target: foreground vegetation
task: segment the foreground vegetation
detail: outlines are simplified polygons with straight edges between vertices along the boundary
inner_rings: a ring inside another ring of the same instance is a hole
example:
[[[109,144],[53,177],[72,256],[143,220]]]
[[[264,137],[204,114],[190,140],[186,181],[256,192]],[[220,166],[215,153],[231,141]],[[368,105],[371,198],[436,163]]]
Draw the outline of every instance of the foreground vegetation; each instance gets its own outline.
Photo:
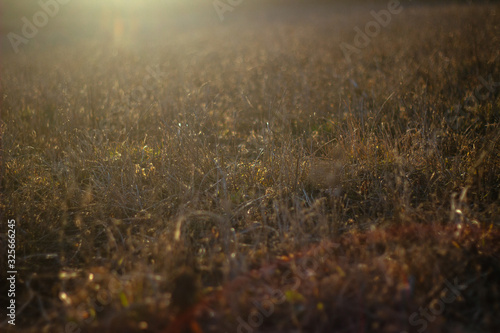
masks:
[[[128,39],[111,36],[80,36],[73,41],[53,39],[48,31],[17,54],[4,53],[1,76],[2,98],[2,227],[9,217],[17,221],[17,330],[53,332],[348,332],[491,332],[499,329],[500,280],[500,123],[499,6],[455,5],[406,8],[348,63],[338,45],[354,41],[354,28],[374,19],[366,7],[347,9],[324,4],[264,12],[237,8],[225,22],[170,26],[166,36],[151,36],[147,30]],[[0,300],[6,298],[7,286],[1,285]],[[3,322],[2,330],[14,329]]]

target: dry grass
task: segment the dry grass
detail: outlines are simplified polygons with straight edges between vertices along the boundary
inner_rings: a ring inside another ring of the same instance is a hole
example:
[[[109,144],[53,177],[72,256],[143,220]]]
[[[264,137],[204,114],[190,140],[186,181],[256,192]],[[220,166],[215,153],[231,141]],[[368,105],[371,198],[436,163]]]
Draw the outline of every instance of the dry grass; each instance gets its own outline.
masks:
[[[339,49],[340,42],[353,42],[353,28],[372,20],[366,7],[341,12],[328,4],[261,13],[242,4],[223,24],[205,23],[169,27],[172,34],[117,43],[80,36],[73,41],[52,40],[48,31],[16,55],[4,54],[1,72],[2,100],[2,222],[11,217],[17,220],[18,311],[17,328],[29,331],[156,332],[234,332],[252,314],[270,312],[253,332],[416,332],[423,324],[409,325],[411,313],[438,303],[448,280],[467,284],[467,288],[432,321],[427,320],[431,332],[493,332],[500,327],[499,257],[500,175],[500,102],[498,85],[473,106],[468,102],[483,78],[500,81],[498,5],[406,7],[349,65]],[[144,83],[152,69],[158,77]],[[0,300],[5,298],[6,287],[1,286]]]

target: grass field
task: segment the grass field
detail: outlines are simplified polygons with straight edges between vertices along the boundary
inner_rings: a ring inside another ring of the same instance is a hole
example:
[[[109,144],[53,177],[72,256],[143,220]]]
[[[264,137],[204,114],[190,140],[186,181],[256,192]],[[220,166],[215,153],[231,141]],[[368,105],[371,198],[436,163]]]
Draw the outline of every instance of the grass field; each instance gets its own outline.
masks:
[[[211,0],[191,5],[153,1],[147,6],[132,2],[72,1],[63,5],[29,38],[23,35],[23,25],[43,10],[37,2],[7,1],[2,6],[1,40],[1,109],[0,276],[3,282],[8,278],[9,220],[15,220],[15,297],[9,297],[10,283],[0,283],[1,332],[408,332],[500,332],[500,16],[499,4],[401,2],[401,6],[389,12],[389,1],[356,3],[280,1],[263,4],[245,0],[218,14]],[[4,311],[15,298],[15,327]],[[12,32],[25,39],[14,47],[7,35]]]

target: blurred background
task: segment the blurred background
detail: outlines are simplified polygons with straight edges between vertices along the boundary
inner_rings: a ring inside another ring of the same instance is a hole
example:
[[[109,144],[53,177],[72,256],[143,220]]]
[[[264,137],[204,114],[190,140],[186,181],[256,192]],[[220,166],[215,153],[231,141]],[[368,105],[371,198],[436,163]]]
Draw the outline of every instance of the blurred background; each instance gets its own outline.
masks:
[[[359,0],[355,1],[335,0],[267,0],[246,0],[229,2],[225,0],[151,0],[147,1],[131,0],[110,0],[106,1],[90,0],[65,0],[60,3],[55,0],[6,0],[1,2],[0,41],[1,53],[9,53],[13,51],[12,43],[7,36],[10,32],[24,38],[22,30],[27,24],[23,17],[32,24],[35,17],[41,23],[36,38],[27,38],[29,43],[18,44],[23,48],[36,48],[42,45],[46,46],[69,45],[83,41],[98,41],[111,45],[115,44],[139,46],[143,43],[163,42],[180,34],[192,32],[198,29],[206,30],[247,20],[252,24],[256,24],[265,19],[267,23],[277,20],[295,20],[299,18],[309,17],[312,23],[327,12],[339,14],[361,7],[367,8],[359,13],[368,13],[370,8],[385,8],[390,1],[384,0]],[[424,3],[442,4],[447,1],[406,0],[400,2],[404,6],[413,6]],[[473,4],[479,2],[463,0],[454,2]],[[39,14],[45,8],[56,13]]]

